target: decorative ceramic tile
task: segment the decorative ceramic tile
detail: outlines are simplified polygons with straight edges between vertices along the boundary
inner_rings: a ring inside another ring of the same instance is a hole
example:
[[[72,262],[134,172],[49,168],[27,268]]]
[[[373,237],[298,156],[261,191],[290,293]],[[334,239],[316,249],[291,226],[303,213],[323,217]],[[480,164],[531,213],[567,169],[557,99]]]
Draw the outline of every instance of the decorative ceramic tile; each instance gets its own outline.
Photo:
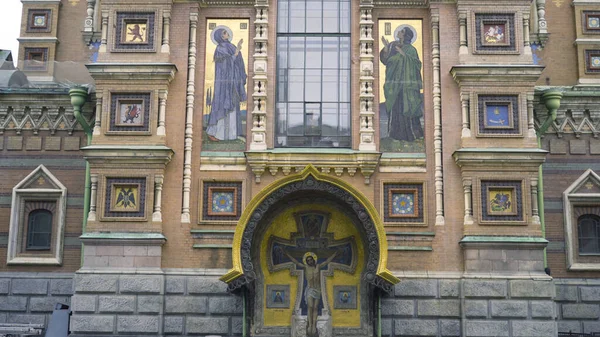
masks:
[[[585,50],[585,55],[586,73],[599,73],[600,71],[600,50]]]
[[[106,188],[104,213],[104,217],[141,218],[145,216],[144,212],[146,195],[146,178],[106,178]]]
[[[394,223],[424,223],[423,202],[423,183],[412,183],[408,184],[398,183],[384,183],[383,189],[384,221]]]
[[[475,53],[479,52],[496,53],[515,52],[517,51],[515,39],[514,20],[514,14],[510,13],[490,13],[486,14],[478,13],[475,16],[475,32],[476,38],[475,49]]]
[[[233,187],[209,187],[208,195],[209,197],[209,204],[210,206],[208,212],[209,215],[236,215],[237,213],[236,200],[237,188]]]
[[[237,221],[240,217],[242,206],[242,182],[219,182],[205,181],[203,184],[203,192],[201,206],[202,220],[231,221]]]
[[[485,180],[481,182],[481,199],[482,221],[523,221],[523,215],[522,185],[522,181],[503,181]]]
[[[494,134],[501,135],[519,135],[521,132],[519,126],[518,99],[518,95],[478,95],[478,125],[479,123],[478,134],[490,135]]]
[[[47,67],[48,55],[48,48],[24,48],[25,55],[24,56],[24,70],[31,71],[46,71]]]
[[[155,51],[155,21],[156,13],[152,12],[117,12],[116,17],[115,42],[113,51],[120,52],[151,52]]]
[[[267,285],[266,297],[266,308],[290,308],[290,285]]]
[[[50,32],[51,28],[51,15],[52,11],[49,9],[28,9],[28,15],[27,32]]]
[[[357,295],[356,286],[334,286],[333,292],[334,300],[334,309],[357,309]]]
[[[111,109],[109,129],[110,132],[136,131],[145,132],[149,132],[150,99],[151,97],[150,93],[113,93],[111,96]]]
[[[583,30],[584,34],[600,34],[600,11],[582,11],[582,18]]]

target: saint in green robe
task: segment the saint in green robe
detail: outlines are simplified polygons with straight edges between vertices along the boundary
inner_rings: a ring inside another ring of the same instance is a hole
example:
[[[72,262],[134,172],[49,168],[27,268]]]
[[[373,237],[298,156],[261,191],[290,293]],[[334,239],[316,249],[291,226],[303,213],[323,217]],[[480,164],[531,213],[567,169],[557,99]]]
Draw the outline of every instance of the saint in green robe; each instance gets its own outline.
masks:
[[[380,60],[386,66],[384,87],[385,105],[388,115],[388,125],[389,137],[397,140],[410,141],[423,137],[423,131],[420,120],[423,115],[423,96],[421,92],[422,86],[421,68],[422,64],[418,56],[417,50],[409,43],[402,44],[398,41],[394,41],[389,44],[387,48],[383,48],[380,53]],[[403,51],[404,55],[396,50],[397,46]]]

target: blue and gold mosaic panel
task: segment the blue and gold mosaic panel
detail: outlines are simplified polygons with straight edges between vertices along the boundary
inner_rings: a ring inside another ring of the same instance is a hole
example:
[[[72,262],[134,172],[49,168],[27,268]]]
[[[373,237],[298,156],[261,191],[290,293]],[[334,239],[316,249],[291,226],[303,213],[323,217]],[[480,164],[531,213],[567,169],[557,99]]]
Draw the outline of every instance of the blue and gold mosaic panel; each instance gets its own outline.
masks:
[[[104,209],[104,217],[123,218],[145,218],[146,188],[146,178],[106,178],[106,189]]]
[[[385,183],[383,197],[384,221],[391,223],[424,223],[423,200],[423,183],[417,183],[404,184],[396,183]]]
[[[333,298],[334,305],[334,309],[357,309],[357,293],[356,286],[334,286],[333,289],[334,300]]]
[[[156,50],[155,45],[155,24],[156,12],[117,12],[116,17],[116,25],[113,52],[153,52]]]
[[[584,34],[600,34],[600,11],[582,11],[582,18],[583,30]]]
[[[508,136],[515,135],[521,135],[521,131],[519,125],[519,118],[518,95],[478,95],[478,135],[504,135]]]
[[[51,32],[51,21],[52,11],[49,9],[29,9],[28,12],[27,32],[33,32],[38,33]]]
[[[585,52],[585,66],[586,64],[585,72],[588,73],[600,73],[600,50],[590,50],[586,49]]]
[[[111,108],[109,129],[109,133],[122,132],[141,132],[145,134],[149,133],[150,108],[151,94],[149,93],[111,93]]]
[[[242,205],[242,182],[203,182],[203,191],[201,207],[203,221],[211,220],[220,221],[237,221],[240,217]]]
[[[515,15],[511,13],[477,13],[475,16],[475,33],[476,37],[474,53],[513,53],[517,52],[515,33]]]
[[[522,181],[505,181],[481,180],[481,207],[482,221],[500,221],[504,222],[517,221],[523,221],[523,208],[522,185]]]

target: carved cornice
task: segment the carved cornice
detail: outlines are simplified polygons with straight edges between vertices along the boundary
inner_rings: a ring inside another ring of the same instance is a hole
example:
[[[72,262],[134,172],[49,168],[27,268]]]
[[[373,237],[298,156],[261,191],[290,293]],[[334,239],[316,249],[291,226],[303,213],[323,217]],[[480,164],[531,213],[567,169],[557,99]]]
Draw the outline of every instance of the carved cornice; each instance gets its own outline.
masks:
[[[528,171],[537,172],[538,168],[545,160],[548,151],[537,148],[463,148],[454,152],[453,156],[457,165],[464,171],[477,170],[484,170],[488,169],[496,171],[500,170],[507,171],[515,170],[516,171]]]
[[[588,134],[596,138],[600,135],[600,86],[595,88],[584,88],[562,87],[563,96],[561,100],[560,107],[557,112],[556,120],[550,125],[545,134],[555,134],[560,137],[565,134],[573,134],[578,138],[582,135]],[[536,87],[535,108],[534,107],[535,118],[535,124],[536,130],[548,117],[548,112],[545,106],[540,100],[540,96],[547,87]]]
[[[365,152],[346,149],[332,150],[328,149],[318,150],[312,149],[310,151],[287,149],[275,149],[264,151],[251,151],[245,152],[248,165],[250,166],[255,176],[256,183],[259,183],[262,175],[268,170],[273,176],[277,174],[279,170],[285,175],[289,175],[293,168],[296,172],[302,171],[307,165],[312,164],[323,173],[333,173],[339,177],[345,172],[352,177],[359,169],[365,180],[365,184],[369,184],[371,175],[373,174],[381,156],[380,152]]]
[[[420,7],[425,8],[429,6],[429,0],[411,0],[413,1],[407,0],[374,0],[373,3],[376,8],[391,8],[389,7],[398,8],[409,8]]]
[[[166,63],[94,63],[92,64],[87,64],[86,66],[94,80],[129,80],[134,79],[137,81],[165,81],[168,83],[172,81],[177,71],[176,64]],[[133,73],[135,76],[131,77]]]
[[[530,82],[533,84],[538,80],[545,67],[537,65],[502,65],[480,64],[474,64],[472,65],[457,65],[453,66],[450,72],[456,82],[460,85],[473,83],[490,82],[498,83],[499,82],[511,83],[520,82]]]
[[[117,165],[127,164],[128,165],[138,165],[138,167],[151,168],[164,168],[170,161],[174,152],[171,148],[161,145],[92,145],[81,148],[84,154],[85,159],[96,168],[101,167],[113,168]]]

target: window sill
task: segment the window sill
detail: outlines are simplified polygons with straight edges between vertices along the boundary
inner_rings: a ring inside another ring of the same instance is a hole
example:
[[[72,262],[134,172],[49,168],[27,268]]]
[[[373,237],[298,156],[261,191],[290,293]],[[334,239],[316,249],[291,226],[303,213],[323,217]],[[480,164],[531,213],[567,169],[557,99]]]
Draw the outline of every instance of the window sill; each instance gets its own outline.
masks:
[[[16,257],[8,260],[7,263],[9,265],[48,265],[59,266],[63,263],[57,258],[51,257],[53,258],[43,257]]]

